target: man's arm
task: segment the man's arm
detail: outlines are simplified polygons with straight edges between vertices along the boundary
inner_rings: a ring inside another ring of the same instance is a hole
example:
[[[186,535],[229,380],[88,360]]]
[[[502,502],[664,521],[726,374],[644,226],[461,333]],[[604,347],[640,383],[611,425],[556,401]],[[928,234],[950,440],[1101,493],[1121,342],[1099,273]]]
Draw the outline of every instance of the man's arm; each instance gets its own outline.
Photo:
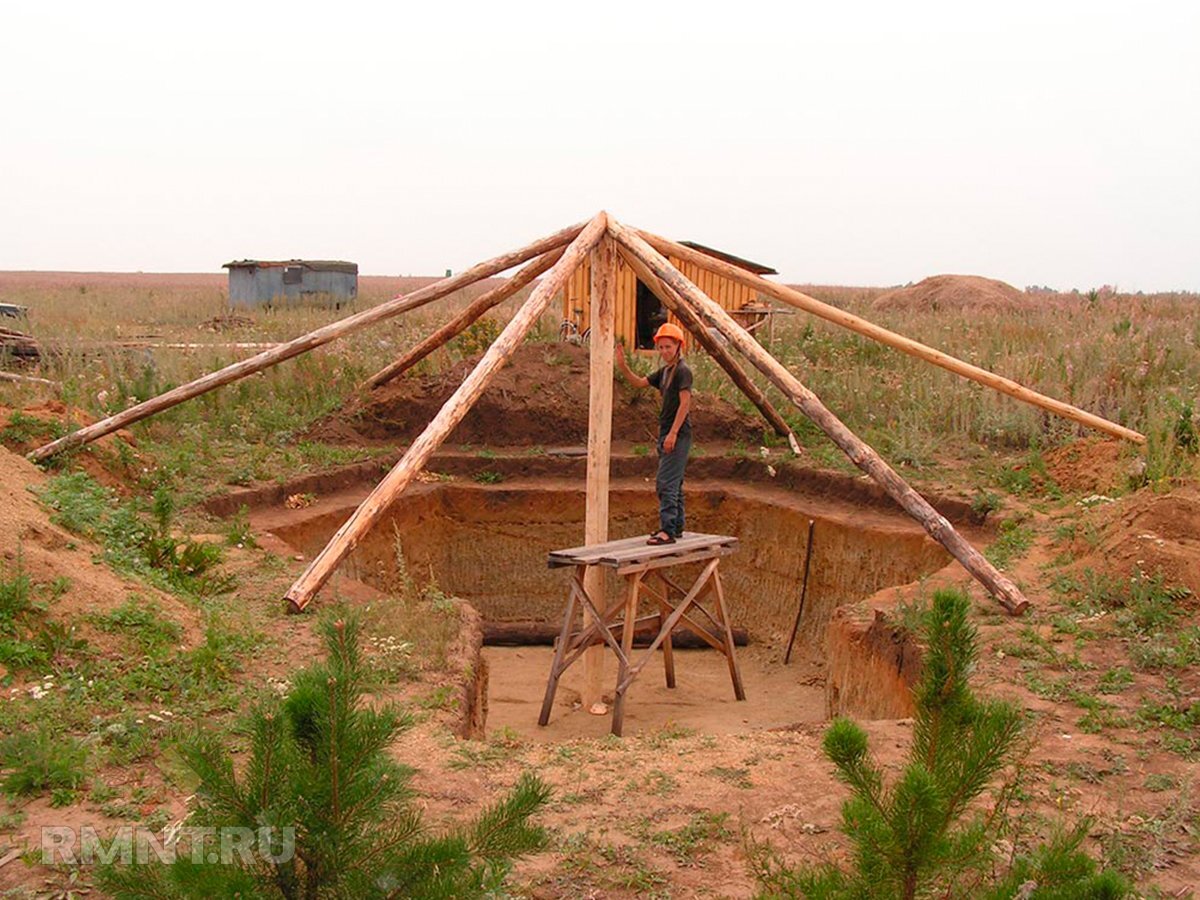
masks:
[[[615,355],[618,369],[627,382],[636,387],[644,388],[649,386],[649,380],[644,376],[639,375],[630,368],[627,358],[627,350],[622,339],[619,343],[618,351]]]
[[[670,430],[664,440],[663,446],[665,452],[669,453],[674,450],[679,430],[686,419],[690,408],[691,390],[680,390],[679,395],[679,407]]]

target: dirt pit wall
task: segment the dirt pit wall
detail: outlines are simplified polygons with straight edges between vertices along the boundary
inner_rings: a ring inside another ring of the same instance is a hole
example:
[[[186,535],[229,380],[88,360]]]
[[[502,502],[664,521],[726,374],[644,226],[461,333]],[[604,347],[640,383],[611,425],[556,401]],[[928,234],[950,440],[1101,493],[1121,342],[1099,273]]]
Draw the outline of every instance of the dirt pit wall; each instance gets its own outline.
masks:
[[[803,654],[823,654],[826,626],[834,610],[887,586],[909,582],[944,566],[949,556],[916,526],[895,515],[875,510],[822,508],[790,493],[724,483],[700,482],[688,485],[688,530],[735,535],[741,542],[737,552],[721,562],[733,623],[747,628],[756,642],[785,642],[799,603],[809,519],[816,521],[806,606],[797,645]],[[342,565],[341,574],[385,590],[395,585],[402,566],[421,583],[433,577],[444,592],[467,599],[487,621],[559,620],[565,600],[567,575],[546,567],[546,552],[582,543],[584,494],[576,484],[533,482],[520,485],[441,483],[414,486]],[[615,483],[610,498],[612,539],[650,533],[657,523],[657,504],[650,485],[629,481]],[[275,534],[309,557],[321,549],[354,507],[350,504],[305,510],[271,528]]]

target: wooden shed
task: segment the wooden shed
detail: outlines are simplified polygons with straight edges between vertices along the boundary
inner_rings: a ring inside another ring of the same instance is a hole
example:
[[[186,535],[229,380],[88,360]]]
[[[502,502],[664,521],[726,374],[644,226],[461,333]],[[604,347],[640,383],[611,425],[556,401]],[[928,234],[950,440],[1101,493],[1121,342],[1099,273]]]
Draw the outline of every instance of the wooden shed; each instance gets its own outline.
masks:
[[[618,257],[617,293],[615,333],[630,349],[653,350],[653,334],[663,322],[670,321],[680,324],[674,315],[665,310],[658,298],[639,279],[623,258]],[[756,290],[746,285],[700,268],[694,264],[672,256],[669,262],[727,311],[735,315],[740,310],[757,302],[760,296]],[[565,328],[581,335],[590,328],[591,305],[589,293],[590,267],[586,258],[567,283],[562,293],[562,315]],[[683,241],[682,245],[757,275],[778,274],[773,268],[690,241]]]
[[[231,305],[237,307],[269,306],[296,303],[310,303],[338,308],[355,300],[357,295],[358,267],[356,263],[337,260],[307,260],[299,259],[276,261],[247,259],[225,263],[223,267],[229,269],[229,300]]]

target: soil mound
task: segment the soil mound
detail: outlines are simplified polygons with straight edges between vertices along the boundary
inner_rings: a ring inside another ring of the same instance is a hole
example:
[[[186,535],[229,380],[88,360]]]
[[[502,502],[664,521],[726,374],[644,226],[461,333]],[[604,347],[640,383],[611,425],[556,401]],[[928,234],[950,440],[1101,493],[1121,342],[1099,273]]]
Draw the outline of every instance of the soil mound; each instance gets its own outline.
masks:
[[[123,579],[105,565],[93,561],[101,555],[101,549],[86,538],[67,532],[51,522],[49,513],[37,500],[33,492],[45,484],[47,476],[20,455],[0,447],[0,578],[10,579],[21,573],[26,574],[34,586],[58,584],[65,585],[63,592],[47,604],[46,613],[48,619],[70,625],[78,635],[102,651],[118,652],[112,636],[92,626],[88,620],[89,614],[102,614],[122,604],[132,595],[150,598],[183,627],[185,644],[194,644],[199,633],[198,616],[180,600],[148,586]],[[71,660],[56,660],[56,666],[70,668]],[[0,664],[0,677],[5,675],[4,667]]]
[[[1004,282],[979,276],[946,274],[929,277],[915,284],[890,291],[878,297],[871,306],[877,310],[930,311],[968,309],[986,311],[1015,311],[1028,308],[1031,302],[1022,291]]]
[[[68,407],[60,401],[52,400],[18,409],[0,405],[0,445],[22,456],[61,435],[63,425],[71,430],[94,423],[97,419],[78,407]],[[146,462],[136,449],[135,439],[127,429],[121,429],[111,435],[107,435],[79,450],[73,458],[73,465],[84,470],[99,482],[123,494],[128,494],[131,485],[137,482],[137,472]],[[117,441],[123,442],[123,452],[117,450]]]
[[[564,343],[526,343],[519,348],[450,437],[449,443],[495,446],[576,445],[586,443],[589,387],[587,349]],[[332,443],[375,441],[406,442],[417,437],[477,362],[471,358],[438,375],[409,374],[372,391],[316,424],[308,436]],[[696,393],[691,416],[696,442],[760,440],[765,423],[738,410],[728,401]],[[632,390],[617,375],[614,386],[613,440],[652,444],[657,436],[658,395],[654,390]]]
[[[1137,567],[1148,575],[1163,574],[1167,584],[1187,586],[1195,596],[1200,597],[1200,486],[1187,486],[1165,494],[1156,494],[1147,490],[1096,510],[1097,519],[1102,528],[1102,540],[1079,562],[1080,568],[1089,568],[1124,577],[1129,576]]]
[[[1044,456],[1046,470],[1057,486],[1067,493],[1103,494],[1118,488],[1128,475],[1128,469],[1121,461],[1122,445],[1118,440],[1082,439],[1047,452]]]

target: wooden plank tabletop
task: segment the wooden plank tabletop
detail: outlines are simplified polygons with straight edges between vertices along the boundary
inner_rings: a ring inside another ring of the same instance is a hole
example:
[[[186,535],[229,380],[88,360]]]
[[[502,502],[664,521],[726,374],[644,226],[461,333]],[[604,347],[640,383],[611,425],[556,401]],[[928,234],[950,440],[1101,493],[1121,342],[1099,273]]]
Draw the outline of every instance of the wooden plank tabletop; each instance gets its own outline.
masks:
[[[648,535],[553,551],[548,554],[548,564],[550,568],[572,565],[602,565],[614,567],[665,557],[690,555],[710,549],[723,548],[730,550],[737,545],[737,539],[731,536],[686,532],[674,543],[654,546],[647,544]]]

